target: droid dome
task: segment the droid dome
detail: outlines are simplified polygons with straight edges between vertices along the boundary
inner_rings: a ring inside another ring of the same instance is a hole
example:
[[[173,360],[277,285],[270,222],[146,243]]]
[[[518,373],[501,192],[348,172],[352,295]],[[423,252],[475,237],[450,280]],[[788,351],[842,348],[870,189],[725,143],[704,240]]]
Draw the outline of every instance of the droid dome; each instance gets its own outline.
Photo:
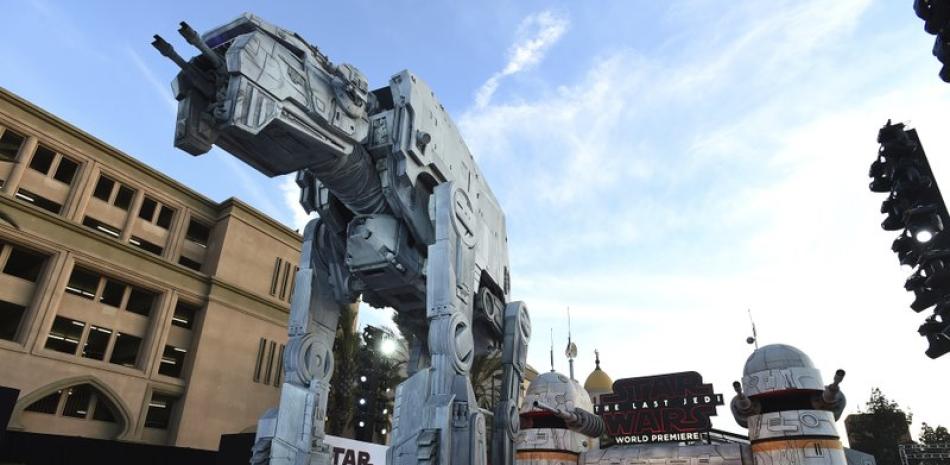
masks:
[[[546,404],[570,410],[578,407],[589,412],[593,412],[593,405],[587,392],[579,384],[576,380],[572,380],[562,374],[552,371],[538,375],[532,382],[527,389],[522,406],[522,414],[537,411],[534,407],[534,402],[539,401]]]
[[[771,344],[762,347],[752,353],[745,363],[744,374],[749,374],[762,371],[774,369],[801,368],[814,368],[812,361],[804,352],[792,346],[783,344]]]
[[[747,395],[753,396],[794,390],[822,391],[824,387],[820,371],[816,369],[811,359],[803,352],[795,347],[784,344],[770,344],[755,350],[746,361],[743,372],[743,386]]]

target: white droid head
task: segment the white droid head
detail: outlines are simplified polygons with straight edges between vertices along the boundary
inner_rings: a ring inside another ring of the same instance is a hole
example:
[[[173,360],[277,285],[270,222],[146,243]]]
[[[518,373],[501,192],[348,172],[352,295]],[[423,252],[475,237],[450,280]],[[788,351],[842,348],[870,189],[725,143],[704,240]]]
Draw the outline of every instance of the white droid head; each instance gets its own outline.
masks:
[[[753,352],[745,363],[742,382],[743,392],[747,397],[769,396],[789,394],[793,391],[822,391],[824,387],[821,375],[807,355],[793,346],[781,344],[770,344],[762,347]]]

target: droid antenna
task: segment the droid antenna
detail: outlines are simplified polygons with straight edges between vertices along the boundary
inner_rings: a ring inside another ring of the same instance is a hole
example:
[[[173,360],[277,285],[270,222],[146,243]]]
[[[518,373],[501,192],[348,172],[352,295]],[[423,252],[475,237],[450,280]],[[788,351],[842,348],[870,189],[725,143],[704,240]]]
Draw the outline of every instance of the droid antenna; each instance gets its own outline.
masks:
[[[759,348],[757,333],[756,326],[753,318],[751,313],[751,309],[747,309],[751,325],[752,331],[752,336],[747,338],[746,341],[749,344],[754,344],[757,351]]]
[[[571,337],[571,331],[570,312],[568,306],[567,310],[568,326],[568,342],[567,346],[565,350],[565,354],[568,359],[569,363],[569,371],[570,379],[574,381],[574,359],[577,355],[577,349],[576,345],[572,342]]]
[[[555,372],[554,363],[554,347],[553,328],[550,328],[550,358],[551,372]]]

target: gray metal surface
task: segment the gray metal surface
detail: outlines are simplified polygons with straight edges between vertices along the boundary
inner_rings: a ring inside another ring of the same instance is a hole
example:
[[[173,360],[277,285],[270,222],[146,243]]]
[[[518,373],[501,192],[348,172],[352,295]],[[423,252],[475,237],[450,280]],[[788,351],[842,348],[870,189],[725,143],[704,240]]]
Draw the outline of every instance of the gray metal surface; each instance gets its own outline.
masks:
[[[774,344],[761,347],[750,356],[745,365],[742,383],[745,394],[751,396],[793,389],[823,390],[824,386],[822,381],[821,374],[814,366],[810,358],[799,350],[791,346],[780,344]]]
[[[776,344],[762,347],[754,351],[745,364],[742,383],[733,383],[737,392],[731,403],[731,410],[738,424],[748,428],[754,462],[758,465],[772,465],[778,463],[798,464],[847,465],[846,455],[834,425],[845,406],[846,400],[839,387],[845,375],[843,370],[837,370],[833,383],[823,387],[821,375],[807,355],[792,346]]]
[[[510,284],[504,214],[455,126],[431,89],[409,70],[394,75],[387,86],[370,91],[365,77],[354,66],[334,63],[298,35],[246,14],[201,36],[182,22],[181,34],[202,53],[187,62],[158,36],[153,45],[183,68],[172,84],[179,106],[174,145],[196,156],[216,145],[269,176],[296,172],[303,206],[320,217],[305,228],[303,251],[292,298],[288,343],[284,363],[286,374],[279,407],[261,418],[252,462],[278,464],[330,464],[331,456],[323,438],[327,395],[333,368],[332,346],[340,308],[361,298],[374,307],[394,307],[401,315],[401,331],[411,342],[410,378],[397,389],[388,464],[485,464],[486,460],[485,414],[476,405],[468,374],[475,354],[491,350],[502,351],[503,394],[494,414],[493,465],[512,465],[518,428],[518,394],[524,372],[530,322],[525,304],[509,301]]]
[[[682,445],[675,443],[657,444],[619,445],[604,449],[592,450],[581,454],[578,465],[612,465],[616,464],[631,465],[751,465],[774,465],[771,463],[753,462],[749,446],[738,444],[704,445]],[[775,462],[775,465],[789,462]]]
[[[560,465],[565,464],[576,465],[580,453],[597,446],[598,439],[603,431],[603,421],[592,413],[593,407],[589,395],[578,382],[559,373],[552,371],[538,375],[531,383],[526,391],[520,412],[521,416],[521,429],[517,437],[517,465]]]
[[[767,440],[797,436],[817,436],[838,438],[838,434],[835,427],[835,420],[832,412],[815,410],[791,410],[787,411],[765,413],[751,417],[749,421],[749,441]]]

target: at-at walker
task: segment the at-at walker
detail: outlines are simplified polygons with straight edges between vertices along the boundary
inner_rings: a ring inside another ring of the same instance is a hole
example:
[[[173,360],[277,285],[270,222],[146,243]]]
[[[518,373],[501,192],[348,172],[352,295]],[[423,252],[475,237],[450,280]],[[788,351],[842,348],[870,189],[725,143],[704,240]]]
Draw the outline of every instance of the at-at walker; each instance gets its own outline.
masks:
[[[410,340],[410,378],[397,388],[388,464],[482,465],[486,463],[486,419],[476,402],[468,375],[474,356],[487,350],[501,349],[504,374],[501,399],[493,414],[492,465],[512,465],[513,443],[519,427],[518,401],[531,325],[524,303],[509,301],[510,290],[505,219],[501,209],[451,119],[428,86],[408,70],[396,74],[385,87],[369,91],[365,77],[352,65],[334,63],[300,36],[247,14],[200,36],[184,22],[179,32],[202,53],[186,61],[157,35],[153,45],[182,68],[172,85],[179,107],[174,146],[198,156],[216,145],[270,177],[296,172],[303,208],[320,216],[305,227],[303,250],[292,299],[280,405],[260,418],[252,463],[297,464],[331,464],[331,454],[324,441],[327,395],[333,367],[332,350],[340,307],[362,299],[374,307],[392,307],[401,314],[401,331]]]

